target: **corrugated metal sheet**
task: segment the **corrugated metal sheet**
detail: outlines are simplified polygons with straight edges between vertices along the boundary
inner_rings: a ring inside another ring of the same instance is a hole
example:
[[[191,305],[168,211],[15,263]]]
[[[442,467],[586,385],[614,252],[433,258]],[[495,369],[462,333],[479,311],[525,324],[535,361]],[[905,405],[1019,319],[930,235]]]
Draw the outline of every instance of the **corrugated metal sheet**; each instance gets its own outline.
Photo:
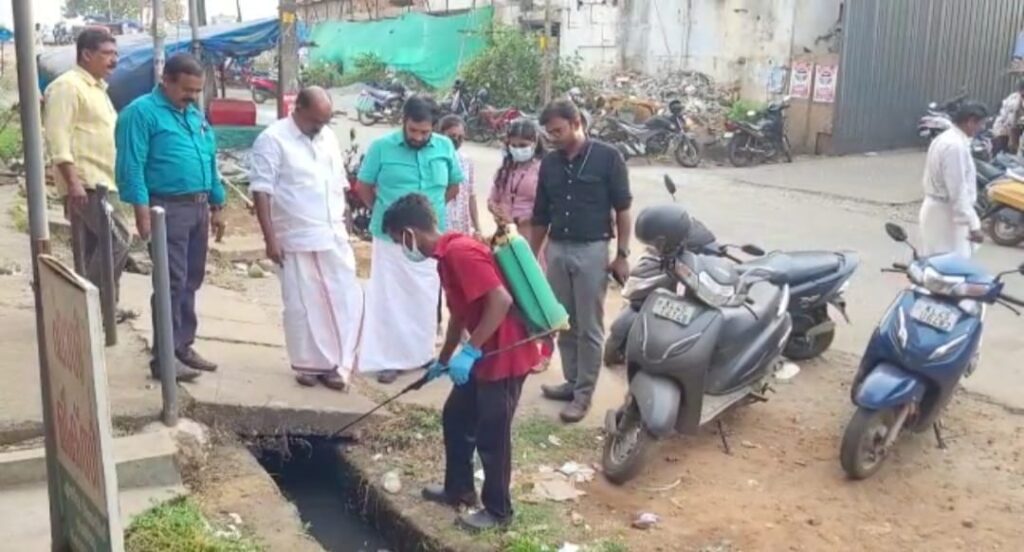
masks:
[[[852,153],[890,149],[921,144],[915,125],[929,102],[955,97],[962,90],[995,109],[1013,87],[1013,78],[1008,72],[1014,40],[1024,25],[1024,0],[846,0],[838,95],[836,108],[833,147],[835,153]]]

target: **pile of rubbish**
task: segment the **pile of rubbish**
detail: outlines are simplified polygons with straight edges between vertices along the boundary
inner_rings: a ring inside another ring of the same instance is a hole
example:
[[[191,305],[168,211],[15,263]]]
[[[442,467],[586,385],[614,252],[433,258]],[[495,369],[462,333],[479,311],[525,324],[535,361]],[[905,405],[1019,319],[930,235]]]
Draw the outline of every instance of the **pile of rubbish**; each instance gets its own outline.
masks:
[[[598,83],[598,95],[612,111],[628,111],[634,113],[634,122],[639,123],[664,108],[670,100],[678,99],[683,102],[684,112],[700,121],[701,125],[719,129],[723,127],[726,113],[738,97],[738,88],[734,85],[717,84],[711,77],[698,71],[680,70],[653,75],[647,75],[636,72],[622,72],[612,75]]]

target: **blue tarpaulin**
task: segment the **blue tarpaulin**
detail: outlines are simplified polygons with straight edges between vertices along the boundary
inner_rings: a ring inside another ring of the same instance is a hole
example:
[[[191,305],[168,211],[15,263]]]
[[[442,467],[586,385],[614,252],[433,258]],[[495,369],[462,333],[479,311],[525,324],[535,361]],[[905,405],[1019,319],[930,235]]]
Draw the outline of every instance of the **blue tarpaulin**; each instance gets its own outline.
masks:
[[[276,47],[280,32],[279,20],[275,19],[265,19],[256,21],[200,27],[199,34],[204,61],[210,63],[218,63],[228,57],[252,57]],[[136,98],[150,91],[155,86],[152,67],[153,61],[152,37],[148,34],[118,35],[119,64],[109,80],[109,93],[115,107],[119,110]],[[75,45],[70,45],[49,50],[39,56],[40,86],[42,90],[58,76],[75,65]],[[167,56],[189,50],[192,38],[183,34],[182,38],[166,36],[165,51]],[[300,26],[299,35],[301,41],[308,34],[304,28]]]
[[[9,29],[0,25],[0,42],[7,42],[13,40],[13,32]]]

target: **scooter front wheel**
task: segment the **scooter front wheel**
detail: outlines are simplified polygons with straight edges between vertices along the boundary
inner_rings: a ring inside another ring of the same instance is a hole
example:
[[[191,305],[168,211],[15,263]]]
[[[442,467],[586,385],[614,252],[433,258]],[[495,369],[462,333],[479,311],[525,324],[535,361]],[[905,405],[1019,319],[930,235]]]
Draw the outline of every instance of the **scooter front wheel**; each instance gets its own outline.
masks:
[[[629,401],[619,413],[615,414],[618,418],[615,432],[607,435],[605,439],[602,460],[602,468],[606,478],[613,484],[620,485],[625,483],[635,477],[642,468],[653,437],[644,425],[642,418],[634,401],[631,396]]]
[[[898,418],[895,410],[891,409],[875,410],[859,407],[846,427],[841,446],[840,457],[842,467],[851,479],[861,480],[869,478],[881,468],[887,456],[886,443],[889,439],[890,432],[894,430],[899,431],[895,426]]]

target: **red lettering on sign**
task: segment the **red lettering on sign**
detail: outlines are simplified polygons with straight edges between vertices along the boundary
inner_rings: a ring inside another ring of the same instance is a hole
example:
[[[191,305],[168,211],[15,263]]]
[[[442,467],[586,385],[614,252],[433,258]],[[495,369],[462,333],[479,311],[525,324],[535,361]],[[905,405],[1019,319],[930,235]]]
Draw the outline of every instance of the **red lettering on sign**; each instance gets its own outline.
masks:
[[[55,355],[64,369],[70,371],[80,382],[84,381],[85,361],[84,343],[82,337],[81,325],[77,317],[70,319],[58,311],[50,329],[52,345]]]
[[[96,489],[100,489],[100,465],[98,436],[94,427],[82,420],[79,413],[78,405],[72,405],[71,412],[68,411],[65,388],[61,387],[56,406],[56,421],[58,446],[87,479],[88,483]]]

